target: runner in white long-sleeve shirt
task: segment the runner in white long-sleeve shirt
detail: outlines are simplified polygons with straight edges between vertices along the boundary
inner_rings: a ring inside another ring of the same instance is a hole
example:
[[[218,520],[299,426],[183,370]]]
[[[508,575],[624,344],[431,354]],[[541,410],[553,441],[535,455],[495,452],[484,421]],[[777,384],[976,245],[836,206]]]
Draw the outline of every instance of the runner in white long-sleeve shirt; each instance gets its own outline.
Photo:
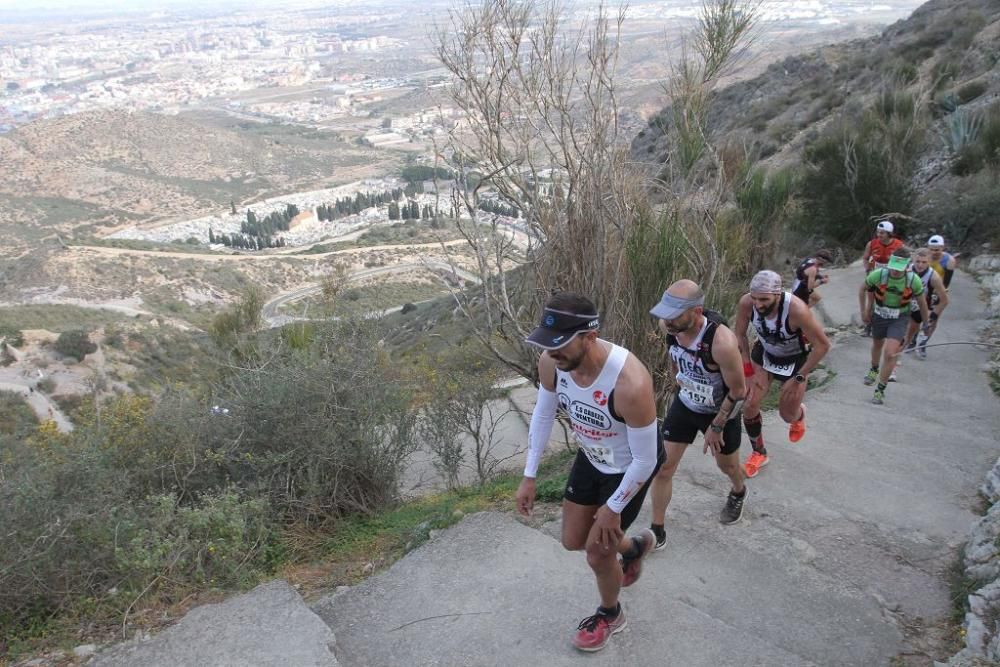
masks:
[[[642,362],[622,347],[598,338],[599,318],[592,301],[573,293],[561,293],[548,300],[539,325],[526,340],[543,350],[538,365],[540,387],[529,430],[529,451],[524,476],[516,495],[519,512],[529,515],[536,496],[535,477],[541,456],[550,436],[557,410],[562,410],[569,420],[579,449],[566,486],[562,514],[562,545],[569,550],[586,550],[587,562],[594,572],[601,602],[596,613],[580,622],[573,643],[581,651],[599,651],[627,622],[618,599],[621,586],[629,586],[639,578],[643,559],[653,548],[656,536],[648,529],[629,539],[624,532],[636,518],[653,475],[663,461],[663,449],[658,436],[652,378]]]

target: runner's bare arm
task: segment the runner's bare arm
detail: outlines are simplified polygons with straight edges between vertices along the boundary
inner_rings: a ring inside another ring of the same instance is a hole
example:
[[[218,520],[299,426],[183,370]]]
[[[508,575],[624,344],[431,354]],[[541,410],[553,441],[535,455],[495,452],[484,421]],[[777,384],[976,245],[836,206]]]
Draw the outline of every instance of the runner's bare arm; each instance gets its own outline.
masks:
[[[864,295],[861,310],[861,318],[864,323],[870,323],[874,302],[874,293],[872,287],[869,285],[867,275],[862,284],[862,294]]]
[[[935,272],[933,272],[930,281],[934,294],[938,295],[938,302],[933,309],[939,317],[950,302],[950,297],[941,277]]]
[[[872,269],[871,264],[871,244],[869,243],[865,245],[865,249],[861,258],[863,267],[866,273]]]
[[[732,332],[735,334],[739,350],[743,363],[750,363],[750,350],[748,338],[748,329],[750,321],[752,309],[752,303],[749,292],[741,297],[738,303],[735,328]]]
[[[539,357],[537,368],[540,386],[551,391],[555,391],[555,382],[556,368],[555,361],[544,351]]]
[[[800,329],[807,338],[812,348],[799,372],[803,375],[808,375],[818,364],[830,349],[831,345],[822,327],[806,304],[798,299],[793,299],[790,304],[789,325],[792,329]]]
[[[917,302],[922,317],[922,321],[926,323],[930,323],[930,311],[928,304],[926,291],[922,291],[917,297],[918,301]]]
[[[958,255],[951,255],[949,260],[944,266],[944,274],[943,283],[946,289],[949,288],[955,271],[957,267],[957,259]]]
[[[820,283],[821,285],[820,278],[819,267],[814,265],[806,269],[805,272],[807,280],[807,286],[810,291],[814,290]]]
[[[652,379],[644,364],[635,355],[629,354],[615,387],[615,409],[628,426],[636,428],[643,427],[656,421],[656,409]]]
[[[746,397],[747,392],[742,364],[742,360],[736,335],[725,326],[719,326],[716,331],[712,346],[712,356],[719,366],[728,391],[713,422],[718,426],[723,427],[738,405]]]

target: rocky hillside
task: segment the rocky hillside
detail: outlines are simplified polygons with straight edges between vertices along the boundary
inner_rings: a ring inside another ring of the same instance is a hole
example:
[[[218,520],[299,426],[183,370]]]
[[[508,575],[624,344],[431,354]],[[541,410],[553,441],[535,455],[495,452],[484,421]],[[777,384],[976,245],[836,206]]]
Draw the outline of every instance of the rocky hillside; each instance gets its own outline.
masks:
[[[13,238],[26,241],[39,234],[90,223],[93,232],[132,220],[152,221],[189,215],[194,216],[228,206],[230,200],[241,201],[320,185],[327,181],[337,167],[342,179],[356,168],[358,177],[381,169],[380,157],[366,149],[341,143],[336,136],[303,129],[296,131],[252,123],[229,127],[198,118],[116,110],[109,110],[72,115],[30,124],[0,137],[0,165],[6,176],[0,184],[0,197]]]
[[[907,158],[904,177],[911,190],[902,197],[884,196],[865,211],[857,211],[861,218],[893,210],[914,216],[920,221],[911,227],[914,234],[933,228],[960,242],[1000,241],[995,234],[983,234],[976,221],[988,222],[1000,199],[995,193],[1000,127],[1000,4],[993,0],[931,0],[906,19],[889,26],[877,37],[828,46],[772,64],[763,74],[716,91],[707,124],[715,146],[749,146],[751,158],[772,169],[793,166],[803,176],[822,167],[822,158],[831,146],[823,142],[857,138],[868,111],[878,112],[888,128],[894,114],[900,121],[888,134],[910,131],[905,149],[888,144],[884,152]],[[669,151],[671,109],[666,107],[632,142],[635,156],[654,165],[666,162]],[[844,125],[854,125],[855,135],[845,132]],[[974,221],[958,226],[954,218]]]

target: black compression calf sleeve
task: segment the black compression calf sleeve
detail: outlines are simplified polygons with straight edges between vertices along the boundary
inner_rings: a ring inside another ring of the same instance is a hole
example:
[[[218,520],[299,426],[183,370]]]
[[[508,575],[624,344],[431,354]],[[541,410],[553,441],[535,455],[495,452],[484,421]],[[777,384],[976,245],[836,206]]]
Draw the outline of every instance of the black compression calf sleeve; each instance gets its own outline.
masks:
[[[762,429],[762,416],[759,414],[752,418],[744,416],[743,418],[743,422],[746,432],[751,439],[755,440],[761,435]]]

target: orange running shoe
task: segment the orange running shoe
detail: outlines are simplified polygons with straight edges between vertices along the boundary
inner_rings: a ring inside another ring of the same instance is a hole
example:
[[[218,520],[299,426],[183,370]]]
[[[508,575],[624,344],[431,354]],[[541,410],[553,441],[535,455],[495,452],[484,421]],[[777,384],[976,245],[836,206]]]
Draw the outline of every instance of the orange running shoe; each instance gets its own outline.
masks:
[[[744,470],[747,478],[752,478],[758,475],[761,468],[768,464],[769,460],[768,456],[754,450],[744,464]]]
[[[801,418],[790,425],[789,430],[789,441],[793,443],[799,442],[805,434],[806,430],[805,418],[806,416],[806,410],[805,405],[801,405]]]

